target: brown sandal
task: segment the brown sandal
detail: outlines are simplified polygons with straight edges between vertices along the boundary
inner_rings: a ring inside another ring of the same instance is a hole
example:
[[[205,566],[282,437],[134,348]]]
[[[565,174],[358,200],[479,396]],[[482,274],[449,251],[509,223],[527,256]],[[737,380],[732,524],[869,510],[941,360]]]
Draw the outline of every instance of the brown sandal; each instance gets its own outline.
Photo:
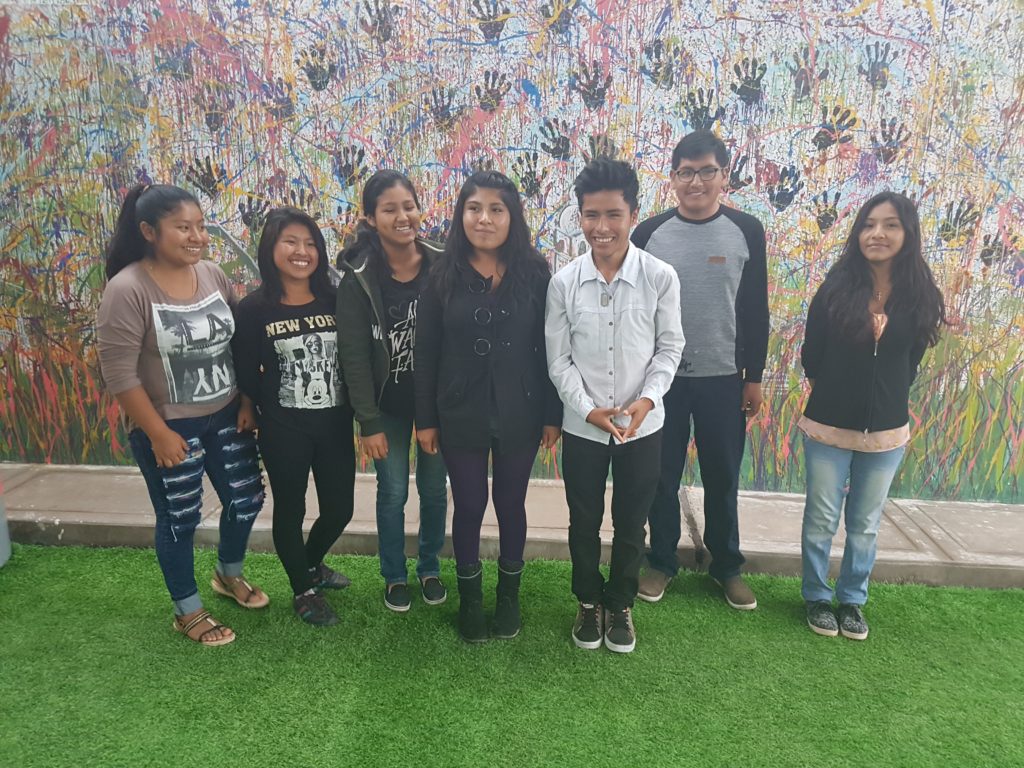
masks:
[[[258,588],[251,585],[242,577],[227,577],[231,581],[227,581],[216,570],[210,583],[213,590],[219,594],[233,599],[241,606],[248,609],[257,609],[265,607],[269,604],[270,600],[268,595]],[[233,589],[240,584],[247,590],[244,598],[240,598]]]
[[[234,641],[236,637],[233,633],[228,637],[213,638],[209,640],[203,639],[217,630],[230,628],[215,621],[207,611],[202,611],[193,618],[186,624],[181,624],[177,617],[172,622],[173,629],[182,634],[187,638],[201,645],[213,647],[225,645]],[[193,637],[188,633],[205,621],[210,624],[210,628],[200,633],[198,637]]]

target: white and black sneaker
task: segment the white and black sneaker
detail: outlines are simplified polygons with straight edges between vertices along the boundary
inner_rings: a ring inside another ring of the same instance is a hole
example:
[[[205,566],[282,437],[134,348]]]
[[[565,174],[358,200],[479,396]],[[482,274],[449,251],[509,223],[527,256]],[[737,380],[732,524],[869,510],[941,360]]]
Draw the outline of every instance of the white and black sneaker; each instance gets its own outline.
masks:
[[[410,592],[406,583],[394,583],[386,586],[384,594],[384,602],[387,608],[393,611],[401,613],[409,611],[411,602]]]
[[[580,602],[572,633],[573,642],[578,648],[592,650],[600,648],[602,643],[603,629],[602,624],[603,612],[600,604],[590,604]]]
[[[863,640],[867,638],[869,631],[868,625],[861,611],[861,606],[850,604],[840,604],[838,611],[838,616],[839,630],[844,637],[855,640]]]
[[[634,651],[636,640],[635,628],[632,621],[630,608],[624,608],[616,611],[605,610],[604,622],[605,626],[604,643],[609,650],[619,653],[628,653]]]
[[[839,626],[837,618],[829,601],[806,601],[806,620],[812,631],[822,636],[835,637],[839,632]]]

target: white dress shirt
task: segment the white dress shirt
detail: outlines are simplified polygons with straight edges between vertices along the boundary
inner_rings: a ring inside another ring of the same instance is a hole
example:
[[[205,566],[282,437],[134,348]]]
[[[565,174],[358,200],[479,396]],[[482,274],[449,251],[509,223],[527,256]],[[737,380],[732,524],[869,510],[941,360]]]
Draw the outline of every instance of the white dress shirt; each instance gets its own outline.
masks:
[[[607,444],[610,434],[585,420],[594,407],[616,407],[624,409],[639,398],[648,398],[655,404],[632,440],[653,434],[664,425],[663,397],[674,380],[685,343],[681,325],[679,280],[674,268],[630,243],[623,263],[610,285],[597,269],[590,254],[581,255],[554,275],[548,288],[545,323],[547,358],[550,377],[565,406],[562,430],[576,436]],[[613,420],[622,430],[629,425],[630,417],[622,413]]]

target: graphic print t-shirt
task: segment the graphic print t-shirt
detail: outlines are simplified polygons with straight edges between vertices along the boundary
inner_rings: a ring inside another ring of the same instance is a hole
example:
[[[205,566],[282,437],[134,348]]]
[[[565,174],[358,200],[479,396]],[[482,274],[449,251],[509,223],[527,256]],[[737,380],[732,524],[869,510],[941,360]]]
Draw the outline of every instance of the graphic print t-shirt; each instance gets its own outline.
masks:
[[[238,329],[233,344],[240,388],[256,402],[262,415],[301,428],[318,429],[324,425],[324,417],[337,415],[344,401],[337,357],[337,335],[334,308],[328,302],[317,300],[303,306],[267,305],[257,291],[241,301],[237,310]]]
[[[384,387],[380,404],[381,411],[404,418],[413,419],[415,410],[414,399],[414,376],[413,353],[415,335],[417,307],[423,272],[421,271],[413,280],[402,283],[389,276],[381,281],[381,295],[385,317],[387,343],[389,348],[391,365],[388,379]]]
[[[232,311],[234,295],[226,276],[214,263],[203,261],[194,266],[198,288],[192,298],[181,301],[168,296],[150,276],[142,262],[136,262],[123,269],[106,286],[97,317],[98,344],[102,372],[108,389],[115,395],[141,385],[164,420],[204,416],[221,409],[236,396],[236,382],[230,346],[235,327]]]

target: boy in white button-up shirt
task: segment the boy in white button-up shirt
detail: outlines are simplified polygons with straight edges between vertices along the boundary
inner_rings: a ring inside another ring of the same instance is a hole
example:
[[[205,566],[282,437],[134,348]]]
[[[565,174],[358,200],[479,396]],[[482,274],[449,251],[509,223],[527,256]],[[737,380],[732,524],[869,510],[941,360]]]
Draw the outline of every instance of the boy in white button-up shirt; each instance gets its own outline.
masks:
[[[570,516],[569,545],[573,565],[572,588],[580,603],[572,634],[576,646],[594,650],[603,643],[612,651],[631,652],[635,646],[635,631],[631,617],[644,550],[644,525],[660,472],[661,428],[664,421],[662,398],[671,385],[684,347],[680,316],[678,276],[671,267],[630,243],[629,232],[637,220],[639,183],[635,172],[627,163],[600,158],[587,165],[574,182],[582,228],[592,251],[567,265],[554,276],[548,289],[545,329],[549,375],[566,407],[563,420],[563,473]],[[614,530],[609,581],[605,583],[600,571],[600,532],[609,462],[614,480],[612,515]]]

